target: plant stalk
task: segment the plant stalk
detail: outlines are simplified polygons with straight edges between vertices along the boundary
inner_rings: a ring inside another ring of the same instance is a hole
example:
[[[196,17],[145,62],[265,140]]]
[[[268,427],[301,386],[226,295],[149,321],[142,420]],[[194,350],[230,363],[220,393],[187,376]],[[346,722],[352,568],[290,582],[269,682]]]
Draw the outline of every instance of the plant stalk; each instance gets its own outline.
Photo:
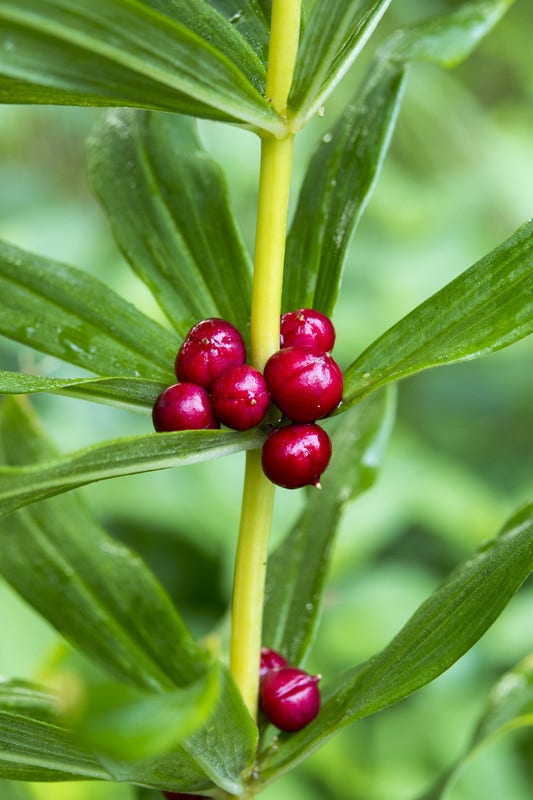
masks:
[[[255,720],[257,714],[262,620],[268,545],[276,487],[263,475],[260,450],[247,452],[240,526],[234,579],[230,655],[230,668],[250,713]],[[251,364],[262,371],[267,360],[279,347],[279,330],[284,257],[294,136],[287,130],[286,136],[279,139],[269,136],[262,138],[251,316]],[[273,0],[270,44],[266,86],[267,97],[281,115],[285,115],[298,46],[301,0]]]

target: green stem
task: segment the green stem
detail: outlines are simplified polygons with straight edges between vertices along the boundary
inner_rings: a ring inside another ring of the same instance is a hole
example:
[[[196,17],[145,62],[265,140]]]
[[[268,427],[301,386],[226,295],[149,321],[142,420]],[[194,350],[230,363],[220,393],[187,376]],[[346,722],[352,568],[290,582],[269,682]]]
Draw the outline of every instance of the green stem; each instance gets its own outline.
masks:
[[[270,532],[275,489],[262,472],[260,450],[247,453],[241,516],[234,582],[230,655],[231,670],[250,714],[255,718],[257,713],[262,620],[268,541]],[[251,363],[262,371],[270,355],[279,348],[279,326],[288,206],[294,136],[287,130],[286,137],[279,139],[265,137],[262,141],[251,316]],[[301,0],[273,0],[270,45],[266,90],[269,99],[280,114],[285,114],[298,46]]]

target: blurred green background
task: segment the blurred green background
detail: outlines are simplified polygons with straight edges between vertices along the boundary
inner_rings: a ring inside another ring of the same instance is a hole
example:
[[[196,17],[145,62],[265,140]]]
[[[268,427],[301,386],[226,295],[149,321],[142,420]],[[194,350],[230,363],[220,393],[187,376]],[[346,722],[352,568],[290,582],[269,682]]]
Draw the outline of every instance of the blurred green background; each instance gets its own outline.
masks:
[[[331,566],[322,624],[309,667],[328,677],[369,656],[386,644],[439,581],[483,540],[496,534],[508,515],[531,495],[533,399],[532,341],[528,340],[479,361],[426,372],[401,384],[396,427],[378,485],[346,511]],[[337,359],[344,367],[381,332],[511,234],[532,212],[533,158],[533,5],[519,0],[497,28],[468,61],[450,73],[422,64],[412,69],[391,150],[378,185],[350,248],[341,298],[334,319],[338,330]],[[346,729],[307,762],[264,793],[265,800],[413,800],[462,752],[484,707],[490,688],[500,675],[533,649],[533,586],[530,580],[479,644],[440,679],[401,704]],[[155,317],[161,317],[153,301],[116,252],[105,218],[86,180],[84,141],[103,112],[86,109],[1,107],[0,112],[0,237],[23,247],[91,271]],[[223,617],[229,600],[242,479],[241,456],[218,462],[106,482],[83,490],[90,505],[109,530],[141,552],[174,597],[189,625],[202,636]],[[479,753],[450,791],[449,800],[527,800],[533,796],[533,736],[526,730],[499,740]],[[151,419],[81,401],[43,396],[34,401],[59,448],[65,451],[118,435],[151,431]],[[53,631],[1,583],[0,674],[37,677],[58,642]],[[216,124],[200,123],[204,142],[225,168],[235,209],[248,243],[252,248],[259,147],[253,135]],[[296,142],[295,195],[311,150],[350,96],[369,58],[365,53],[328,104],[324,119],[313,120]],[[128,787],[82,783],[31,787],[36,800],[127,800],[134,796]],[[79,374],[72,368],[0,338],[0,366],[54,376]],[[278,490],[273,542],[283,535],[299,509],[301,494]],[[398,24],[416,18],[421,3],[398,0],[385,18],[375,42]],[[426,15],[461,3],[432,1],[423,4]]]

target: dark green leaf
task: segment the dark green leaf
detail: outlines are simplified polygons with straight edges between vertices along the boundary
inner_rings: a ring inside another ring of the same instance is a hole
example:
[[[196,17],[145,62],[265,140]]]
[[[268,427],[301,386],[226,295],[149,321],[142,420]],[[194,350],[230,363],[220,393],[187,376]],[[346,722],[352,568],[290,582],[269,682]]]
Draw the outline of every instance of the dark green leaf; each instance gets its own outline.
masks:
[[[154,402],[159,395],[169,384],[135,378],[88,378],[62,379],[44,378],[32,375],[0,370],[0,394],[20,394],[44,392],[70,396],[101,403],[104,403],[134,411],[150,413]]]
[[[0,0],[0,16],[4,45],[0,53],[0,92],[4,102],[41,102],[80,105],[136,106],[237,121],[279,135],[283,134],[284,124],[258,90],[264,79],[264,67],[244,38],[236,33],[229,22],[206,3],[191,4],[181,0],[165,5],[165,14],[138,0],[42,0],[37,6],[33,0]],[[225,54],[216,48],[224,42]],[[193,29],[209,36],[209,42]]]
[[[400,103],[406,66],[410,61],[423,58],[448,66],[465,58],[479,41],[500,18],[512,0],[483,0],[441,17],[423,22],[415,27],[396,32],[379,51],[362,85],[332,130],[325,134],[310,163],[300,194],[297,208],[288,238],[283,303],[284,309],[312,306],[330,315],[335,305],[347,250],[351,237],[372,192],[388,147]],[[324,14],[329,14],[329,4],[324,4]]]
[[[174,326],[182,336],[200,319],[218,315],[229,320],[245,332],[249,323],[251,290],[250,263],[231,213],[225,181],[219,167],[201,146],[193,122],[183,117],[122,110],[110,113],[91,143],[90,164],[93,182],[108,212],[116,240],[134,270],[148,286]]]
[[[25,467],[0,467],[0,518],[23,506],[83,485],[109,478],[189,464],[259,447],[265,438],[255,429],[245,433],[204,430],[141,435],[112,440],[89,447],[72,454]]]
[[[271,0],[209,0],[210,4],[220,12],[249,43],[266,66],[268,56]]]
[[[30,682],[18,679],[2,679],[0,681],[0,709],[5,712],[24,715],[28,714],[36,719],[52,722],[57,720],[60,711],[58,699],[46,689]]]
[[[533,569],[533,504],[511,519],[497,538],[487,543],[470,559],[454,571],[445,583],[428,598],[388,646],[368,662],[349,671],[325,689],[323,705],[317,718],[300,732],[279,738],[276,748],[265,753],[262,774],[266,781],[312,752],[345,725],[387,707],[427,684],[446,670],[474,645],[498,617],[517,590]]]
[[[16,514],[7,522],[0,522],[0,574],[72,644],[124,680],[142,688],[157,689],[186,685],[199,677],[205,668],[205,655],[192,639],[161,586],[140,559],[127,548],[108,536],[90,515],[77,496],[61,497]],[[15,401],[5,404],[2,433],[5,454],[9,463],[20,464],[32,459],[49,457],[53,452],[32,419]]]
[[[17,681],[1,685],[0,702],[0,779],[27,781],[53,781],[90,779],[105,780],[110,778],[109,774],[93,756],[81,749],[64,727],[55,722],[47,721],[46,717],[52,718],[58,702],[47,690]]]
[[[344,407],[347,407],[380,386],[426,368],[471,359],[505,347],[533,332],[533,221],[524,225],[510,238],[402,319],[369,346],[348,369],[345,374]]]
[[[0,243],[0,333],[12,339],[102,375],[129,375],[172,383],[174,361],[179,342],[176,337],[128,303],[102,283],[85,272],[26,252],[8,244]]]
[[[293,83],[289,98],[289,105],[297,127],[301,127],[322,105],[351,65],[375,28],[389,4],[391,0],[361,0],[347,3],[346,0],[318,0],[309,19],[298,53]]]
[[[130,762],[156,758],[168,752],[206,723],[213,712],[221,689],[220,668],[214,664],[204,677],[187,687],[156,694],[138,691],[119,683],[105,683],[90,687],[82,696],[82,708],[75,710],[75,727],[78,738],[87,748],[101,756]]]
[[[502,17],[515,0],[478,0],[477,2],[463,3],[461,7],[443,16],[423,21],[412,28],[401,29],[391,36],[382,48],[381,56],[403,62],[415,60],[427,60],[448,67],[455,66],[470,55],[482,38],[486,36]]]
[[[404,71],[401,66],[388,64],[374,71],[362,94],[349,104],[332,130],[324,136],[311,160],[300,192],[298,204],[287,241],[287,248],[283,303],[284,310],[302,307],[313,307],[329,315],[333,310],[337,298],[347,247],[378,177],[396,119],[404,82]]]
[[[282,653],[289,662],[297,664],[303,662],[311,644],[321,606],[321,599],[329,557],[343,508],[348,502],[371,486],[375,480],[392,425],[394,410],[395,392],[374,395],[370,402],[361,404],[346,415],[346,420],[336,429],[332,438],[333,446],[332,461],[321,481],[322,490],[309,490],[305,508],[291,531],[274,552],[268,562],[263,631],[264,644]]]
[[[440,777],[432,787],[424,793],[420,800],[438,800],[445,795],[450,786],[466,767],[482,746],[502,736],[519,728],[533,726],[533,653],[524,659],[514,668],[505,674],[494,686],[490,695],[487,707],[475,733],[464,754],[446,774]]]

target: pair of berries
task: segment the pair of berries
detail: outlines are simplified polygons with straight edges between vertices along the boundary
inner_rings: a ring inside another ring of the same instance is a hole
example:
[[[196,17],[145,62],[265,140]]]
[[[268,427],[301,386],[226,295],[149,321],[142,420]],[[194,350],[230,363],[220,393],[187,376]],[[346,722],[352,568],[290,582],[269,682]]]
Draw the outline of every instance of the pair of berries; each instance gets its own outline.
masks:
[[[314,423],[334,410],[341,400],[343,387],[341,370],[329,353],[336,338],[332,322],[324,315],[309,308],[283,314],[281,321],[281,348],[267,362],[263,375],[256,369],[245,364],[246,354],[245,344],[238,330],[229,322],[216,318],[206,319],[196,324],[188,333],[176,357],[175,370],[179,382],[165,389],[155,401],[152,416],[156,431],[168,431],[218,428],[220,423],[240,431],[260,425],[266,415],[271,399],[293,423],[272,432],[263,446],[262,463],[265,475],[276,484],[292,489],[311,484],[317,485],[331,458],[331,443],[325,431]]]
[[[300,730],[310,723],[317,715],[320,707],[320,695],[318,684],[321,676],[313,676],[300,669],[290,666],[281,654],[268,648],[262,648],[261,652],[260,675],[260,706],[266,718],[279,729],[288,732],[294,732]]]

